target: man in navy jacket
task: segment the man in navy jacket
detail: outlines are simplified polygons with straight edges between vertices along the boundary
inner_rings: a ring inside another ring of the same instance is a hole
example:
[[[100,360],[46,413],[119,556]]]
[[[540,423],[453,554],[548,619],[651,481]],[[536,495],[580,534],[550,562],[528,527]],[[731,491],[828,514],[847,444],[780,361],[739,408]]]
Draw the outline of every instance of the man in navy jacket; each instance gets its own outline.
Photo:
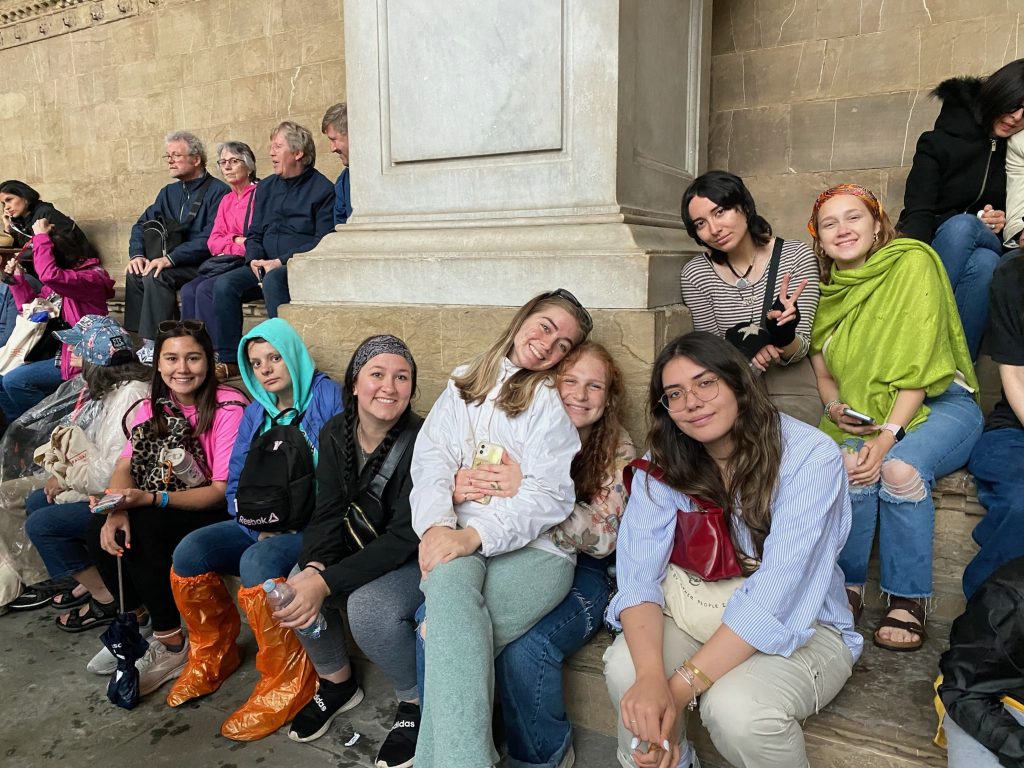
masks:
[[[196,277],[199,265],[210,256],[207,243],[221,198],[230,190],[224,182],[211,176],[206,169],[206,153],[203,143],[193,134],[182,130],[167,135],[165,159],[173,181],[159,192],[154,203],[145,210],[131,229],[126,281],[125,327],[151,342],[156,338],[158,324],[177,315],[177,289]],[[147,258],[144,246],[144,223],[162,218],[165,223],[175,221],[183,227],[183,241],[167,253],[156,258]]]
[[[339,157],[343,164],[343,169],[335,184],[334,221],[336,225],[345,224],[352,213],[350,190],[348,129],[347,118],[347,103],[337,103],[328,108],[322,120],[322,133],[328,138],[331,151]]]
[[[307,128],[285,120],[271,134],[270,157],[275,174],[261,181],[257,188],[251,225],[245,244],[245,268],[236,269],[217,278],[214,288],[215,311],[217,320],[214,342],[220,363],[227,367],[217,370],[221,378],[237,372],[237,349],[242,333],[242,303],[264,297],[269,318],[277,317],[279,306],[289,302],[287,263],[293,254],[311,251],[323,236],[334,229],[335,186],[314,167],[316,151],[312,135]]]

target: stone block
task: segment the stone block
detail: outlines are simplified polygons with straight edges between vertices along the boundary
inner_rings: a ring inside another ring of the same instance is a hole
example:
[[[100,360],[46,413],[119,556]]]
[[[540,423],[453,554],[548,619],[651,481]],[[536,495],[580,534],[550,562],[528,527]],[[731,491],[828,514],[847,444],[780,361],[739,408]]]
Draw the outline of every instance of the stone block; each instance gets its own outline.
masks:
[[[155,57],[163,57],[184,54],[190,55],[200,50],[211,47],[216,41],[213,35],[212,17],[220,11],[219,4],[205,2],[176,5],[172,13],[161,13],[154,16]]]
[[[729,53],[713,57],[712,64],[712,80],[710,89],[711,101],[711,108],[713,113],[729,110],[742,108],[746,106],[745,97],[744,61],[747,54]]]
[[[324,0],[314,3],[308,3],[304,0],[281,0],[273,4],[272,31],[301,31],[311,27],[330,24],[340,24],[342,17],[342,0]],[[245,5],[245,0],[233,0],[237,4]]]
[[[162,94],[177,90],[185,80],[187,56],[181,55],[169,55],[162,58],[142,61],[118,68],[118,94],[122,97]]]
[[[322,111],[326,105],[320,64],[314,63],[276,72],[273,77],[272,103],[278,105],[279,113],[282,118],[294,119],[300,113],[308,111]],[[319,133],[319,119],[313,124],[305,124],[314,134]]]
[[[933,23],[941,23],[951,21],[960,21],[989,16],[993,16],[1005,14],[1007,10],[1020,10],[1013,0],[929,0],[927,7],[929,14],[929,20]],[[1007,60],[1013,59],[1010,55]]]
[[[106,179],[96,180],[90,180],[87,176],[72,182],[71,186],[74,203],[74,217],[86,220],[96,220],[109,218],[114,209],[115,190]]]
[[[800,240],[809,243],[810,239],[806,229],[806,224],[815,198],[827,186],[825,174],[817,173],[798,173],[778,176],[750,177],[744,179],[757,204],[758,212],[770,222],[775,233],[784,238]]]
[[[181,125],[196,127],[214,125],[230,121],[232,106],[232,83],[228,80],[220,80],[212,83],[197,85],[183,85],[180,89],[180,106],[182,113]],[[213,147],[207,146],[208,153],[212,153]]]
[[[776,107],[761,107],[734,111],[732,115],[728,162],[728,169],[741,176],[786,173],[789,167],[790,141],[790,109],[788,105]]]
[[[320,63],[341,58],[343,54],[343,26],[340,20],[321,25],[308,27],[304,29],[278,33],[269,38],[272,51],[271,65],[274,70],[285,70],[305,64]]]
[[[911,30],[919,28],[923,31],[928,29],[935,24],[933,2],[922,2],[918,0],[887,0],[875,14],[878,18],[880,30]]]
[[[118,100],[117,108],[119,120],[118,138],[122,139],[126,135],[137,135],[160,136],[161,141],[168,132],[185,127],[182,122],[180,89],[176,88],[142,95],[123,97]]]
[[[728,169],[729,155],[732,130],[733,111],[712,112],[709,119],[708,164],[708,169]]]
[[[791,120],[791,145],[790,168],[797,172],[828,171],[831,167],[835,142],[836,120],[836,101],[831,101],[796,103],[792,105]]]
[[[324,110],[330,105],[347,99],[345,58],[341,57],[326,61],[321,64],[321,68],[324,85],[324,91],[325,99]]]
[[[713,57],[736,52],[736,46],[731,27],[732,3],[720,2],[713,4],[712,11],[713,15],[711,29],[712,34],[711,45],[711,53]]]
[[[936,24],[922,29],[921,84],[931,86],[949,77],[967,74],[982,76],[989,74],[1020,54],[1012,53],[1017,49],[1019,13],[1001,13],[996,15],[970,17],[959,20]]]
[[[874,168],[881,168],[899,165],[902,161],[906,144],[910,114],[910,107],[917,95],[914,91],[841,99],[837,102],[835,141],[831,170]]]
[[[271,42],[269,38],[263,37],[231,43],[222,43],[188,56],[186,69],[191,72],[190,85],[224,80],[229,81],[244,77],[262,74],[274,71],[271,52]]]
[[[721,2],[713,3],[714,13],[712,26],[713,34],[725,39],[727,43],[718,43],[733,51],[745,51],[762,47],[761,26],[758,22],[757,15],[759,4],[756,0],[734,0],[730,2]],[[714,53],[718,50],[713,48]]]
[[[761,29],[761,42],[764,47],[778,46],[815,39],[817,33],[815,16],[816,8],[816,0],[788,0],[781,3],[759,3],[757,7],[759,25]]]
[[[851,9],[846,0],[821,0],[817,4],[815,19],[815,37],[821,39],[841,38],[859,34],[861,30],[859,13],[851,13]]]
[[[278,113],[277,106],[272,102],[273,82],[273,77],[267,74],[248,77],[232,80],[232,121],[243,122],[258,119],[273,119]]]
[[[826,94],[837,97],[869,94],[881,94],[918,88],[919,79],[917,63],[920,57],[921,42],[919,32],[893,31],[857,35],[840,40],[837,45],[838,57],[834,76]]]

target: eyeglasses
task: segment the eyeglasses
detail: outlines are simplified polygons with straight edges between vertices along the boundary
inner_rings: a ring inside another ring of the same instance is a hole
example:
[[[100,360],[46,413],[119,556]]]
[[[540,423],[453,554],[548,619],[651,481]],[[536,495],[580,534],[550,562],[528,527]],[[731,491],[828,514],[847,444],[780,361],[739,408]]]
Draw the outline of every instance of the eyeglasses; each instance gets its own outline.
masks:
[[[190,156],[190,155],[178,153],[171,153],[163,155],[164,162],[170,162],[172,161],[177,162],[185,158]]]
[[[243,163],[243,160],[236,158],[225,158],[217,161],[217,165],[221,168],[230,168],[242,163]]]
[[[581,320],[583,320],[586,327],[582,330],[588,335],[593,328],[593,319],[589,312],[571,292],[565,289],[560,288],[550,292],[544,296],[545,299],[559,297],[567,301],[577,309]]]
[[[166,333],[171,333],[182,330],[186,330],[192,332],[197,332],[205,330],[205,325],[202,321],[194,320],[168,320],[162,321],[158,324],[158,332],[163,334]]]
[[[702,402],[709,402],[715,399],[719,393],[719,379],[715,377],[709,377],[699,381],[691,388],[679,387],[663,394],[658,401],[668,412],[677,412],[685,409],[687,404],[687,396],[691,394]]]

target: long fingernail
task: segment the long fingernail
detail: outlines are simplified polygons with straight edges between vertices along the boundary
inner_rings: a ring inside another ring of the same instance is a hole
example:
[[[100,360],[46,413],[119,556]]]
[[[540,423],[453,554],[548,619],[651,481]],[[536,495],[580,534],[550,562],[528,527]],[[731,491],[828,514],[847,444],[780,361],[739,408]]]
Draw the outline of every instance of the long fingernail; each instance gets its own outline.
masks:
[[[630,743],[630,750],[636,750],[639,745],[640,741],[639,737],[634,736]]]
[[[669,751],[670,749],[670,743],[668,739],[664,740],[662,746],[665,751]]]

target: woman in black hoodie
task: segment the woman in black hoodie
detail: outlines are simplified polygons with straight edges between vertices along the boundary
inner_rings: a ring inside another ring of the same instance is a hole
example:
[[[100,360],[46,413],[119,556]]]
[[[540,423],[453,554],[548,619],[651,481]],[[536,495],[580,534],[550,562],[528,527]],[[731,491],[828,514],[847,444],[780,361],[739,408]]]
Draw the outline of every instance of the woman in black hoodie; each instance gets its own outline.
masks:
[[[932,93],[944,102],[933,129],[921,134],[906,185],[903,210],[896,228],[904,235],[931,244],[941,257],[951,282],[971,355],[976,360],[987,317],[988,292],[993,272],[1003,252],[999,234],[1005,224],[1006,175],[1005,170],[1006,139],[1024,128],[1024,58],[1003,66],[986,79],[967,77],[943,81]]]

